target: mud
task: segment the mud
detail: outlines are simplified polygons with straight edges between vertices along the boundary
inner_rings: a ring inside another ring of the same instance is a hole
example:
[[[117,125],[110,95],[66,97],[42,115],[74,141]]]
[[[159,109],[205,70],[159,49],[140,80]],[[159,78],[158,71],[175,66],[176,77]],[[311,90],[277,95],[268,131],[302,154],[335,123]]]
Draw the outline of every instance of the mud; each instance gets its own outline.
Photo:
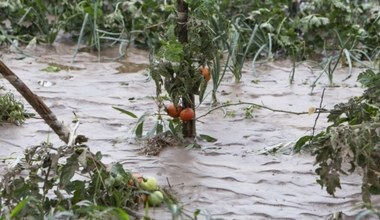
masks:
[[[68,123],[74,118],[74,111],[81,123],[78,132],[90,138],[88,144],[93,151],[103,151],[105,163],[120,162],[129,170],[157,177],[161,185],[173,191],[189,214],[198,208],[214,217],[221,217],[227,219],[328,219],[335,213],[342,211],[348,220],[358,212],[361,199],[360,192],[360,174],[342,178],[342,190],[338,190],[335,198],[327,194],[316,182],[314,160],[312,156],[303,154],[292,154],[291,148],[298,137],[311,133],[316,115],[298,115],[278,113],[263,109],[254,109],[252,119],[245,119],[244,105],[231,106],[213,112],[200,119],[197,123],[198,134],[205,134],[219,139],[214,143],[209,143],[199,140],[202,149],[187,150],[179,146],[167,148],[158,156],[149,157],[137,154],[141,146],[132,136],[135,120],[114,110],[111,106],[117,106],[128,110],[139,116],[156,110],[154,82],[150,81],[145,69],[149,63],[148,54],[144,51],[130,48],[126,58],[120,61],[99,62],[96,54],[81,52],[72,63],[73,47],[61,46],[51,48],[35,48],[28,52],[32,57],[23,57],[18,54],[4,52],[2,59],[30,88],[44,100],[61,121]],[[300,65],[296,70],[294,83],[289,85],[289,74],[292,64],[287,61],[278,61],[258,65],[254,76],[250,61],[245,64],[241,83],[235,83],[231,74],[227,75],[219,90],[218,97],[220,103],[231,102],[252,102],[265,105],[271,108],[304,113],[310,107],[319,107],[322,91],[326,87],[323,106],[328,109],[352,96],[361,94],[362,90],[356,81],[356,76],[361,70],[356,68],[352,77],[346,81],[342,81],[347,75],[347,69],[339,69],[334,75],[335,87],[327,87],[327,76],[321,77],[312,94],[310,85],[320,73],[310,71],[306,64]],[[63,144],[41,119],[37,117],[26,121],[22,126],[4,124],[0,126],[0,158],[20,155],[24,148],[48,140],[57,145]],[[56,73],[41,71],[51,63],[57,64],[67,67]],[[210,97],[197,108],[197,116],[205,114],[210,108]],[[326,115],[321,114],[315,130],[319,131],[327,126]],[[154,209],[151,213],[159,219],[164,219],[162,211]],[[14,91],[10,84],[0,77],[0,85]],[[279,149],[275,155],[267,153],[273,146]],[[28,110],[33,112],[30,106],[26,105]],[[109,53],[101,56],[112,57]]]

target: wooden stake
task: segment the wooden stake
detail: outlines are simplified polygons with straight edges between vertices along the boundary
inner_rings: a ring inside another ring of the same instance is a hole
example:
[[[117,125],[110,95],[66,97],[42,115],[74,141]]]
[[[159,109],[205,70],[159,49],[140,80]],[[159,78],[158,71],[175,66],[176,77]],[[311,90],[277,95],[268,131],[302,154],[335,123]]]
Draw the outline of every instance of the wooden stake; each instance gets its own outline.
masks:
[[[50,127],[59,137],[62,141],[68,144],[70,131],[63,123],[64,122],[59,122],[57,118],[51,110],[47,106],[40,97],[33,93],[21,79],[14,73],[0,60],[0,72],[17,90],[27,101],[34,109],[44,120]]]
[[[187,26],[188,18],[188,4],[183,0],[177,0],[178,10],[177,15],[177,19],[178,39],[180,43],[184,44],[188,43],[188,30]],[[182,132],[184,137],[193,138],[196,136],[196,131],[195,120],[190,120],[192,121],[187,121],[183,122],[183,128]],[[184,108],[192,108],[195,113],[194,104],[194,94],[188,94],[188,96],[190,100],[185,99],[187,98],[182,98],[182,104]]]

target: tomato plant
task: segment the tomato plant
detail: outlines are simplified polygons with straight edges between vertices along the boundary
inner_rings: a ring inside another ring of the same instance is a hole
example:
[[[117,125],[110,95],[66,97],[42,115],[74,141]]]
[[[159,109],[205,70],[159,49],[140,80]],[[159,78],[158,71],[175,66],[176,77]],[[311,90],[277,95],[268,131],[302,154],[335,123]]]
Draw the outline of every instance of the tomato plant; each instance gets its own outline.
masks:
[[[218,50],[218,48],[213,38],[213,33],[208,27],[208,20],[206,20],[206,13],[210,11],[209,6],[209,2],[188,1],[188,3],[181,1],[177,1],[178,12],[176,16],[178,21],[174,20],[168,25],[168,30],[161,40],[162,45],[153,56],[150,67],[151,76],[155,80],[157,96],[167,93],[172,103],[177,103],[181,102],[184,108],[190,108],[194,112],[195,101],[194,96],[198,96],[198,102],[202,103],[207,86],[207,83],[211,76],[208,70],[205,66],[210,66],[211,62]],[[194,129],[187,135],[183,132],[185,136],[190,136],[195,137],[195,123],[192,116],[181,121],[187,126],[190,125],[190,129]],[[181,114],[185,112],[189,112],[189,110],[182,110]],[[203,68],[201,74],[198,73],[200,68]],[[215,5],[210,6],[215,8]]]
[[[298,151],[307,148],[311,149],[316,158],[317,167],[316,172],[319,176],[318,182],[322,187],[326,187],[327,193],[334,195],[337,188],[341,188],[340,179],[340,175],[345,175],[353,172],[359,168],[362,172],[362,198],[366,205],[371,205],[371,195],[376,195],[380,194],[380,178],[379,171],[380,151],[378,146],[380,141],[379,134],[379,122],[380,102],[379,98],[380,92],[380,73],[376,73],[371,70],[366,70],[359,75],[358,80],[367,89],[362,96],[351,98],[348,102],[336,104],[328,116],[328,121],[332,123],[326,130],[314,136],[305,136],[299,139],[294,148]]]

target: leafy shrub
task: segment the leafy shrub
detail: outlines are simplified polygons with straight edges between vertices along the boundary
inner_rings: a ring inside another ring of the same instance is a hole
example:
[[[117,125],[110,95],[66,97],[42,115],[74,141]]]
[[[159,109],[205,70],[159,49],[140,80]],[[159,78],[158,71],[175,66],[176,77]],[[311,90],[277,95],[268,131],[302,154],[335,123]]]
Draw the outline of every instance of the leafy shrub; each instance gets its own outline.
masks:
[[[336,188],[341,188],[340,179],[340,175],[352,173],[359,167],[362,172],[362,199],[367,205],[371,205],[371,195],[375,195],[380,194],[380,97],[380,73],[375,73],[371,70],[367,70],[358,75],[358,81],[367,88],[362,96],[352,98],[346,103],[337,104],[330,112],[328,116],[328,121],[332,123],[326,130],[314,136],[306,136],[300,139],[296,144],[296,150],[307,147],[311,148],[313,153],[316,157],[316,164],[318,164],[316,172],[319,176],[318,182],[322,187],[326,187],[327,193],[334,195]]]

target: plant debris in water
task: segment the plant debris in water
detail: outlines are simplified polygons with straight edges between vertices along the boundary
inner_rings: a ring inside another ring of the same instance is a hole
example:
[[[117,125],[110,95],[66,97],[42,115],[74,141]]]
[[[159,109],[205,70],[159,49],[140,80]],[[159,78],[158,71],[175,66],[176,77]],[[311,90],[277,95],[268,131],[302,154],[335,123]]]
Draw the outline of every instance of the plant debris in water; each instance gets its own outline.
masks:
[[[27,118],[32,116],[34,114],[30,114],[25,111],[24,106],[20,101],[16,100],[13,94],[9,92],[8,92],[3,95],[0,94],[0,121],[4,121],[19,124],[23,123],[26,119]]]
[[[167,147],[175,146],[178,145],[182,144],[182,141],[178,138],[180,137],[175,137],[171,135],[164,135],[164,133],[162,134],[156,135],[152,137],[148,137],[145,142],[144,147],[140,149],[139,153],[150,156],[155,156],[159,155],[160,152]]]

